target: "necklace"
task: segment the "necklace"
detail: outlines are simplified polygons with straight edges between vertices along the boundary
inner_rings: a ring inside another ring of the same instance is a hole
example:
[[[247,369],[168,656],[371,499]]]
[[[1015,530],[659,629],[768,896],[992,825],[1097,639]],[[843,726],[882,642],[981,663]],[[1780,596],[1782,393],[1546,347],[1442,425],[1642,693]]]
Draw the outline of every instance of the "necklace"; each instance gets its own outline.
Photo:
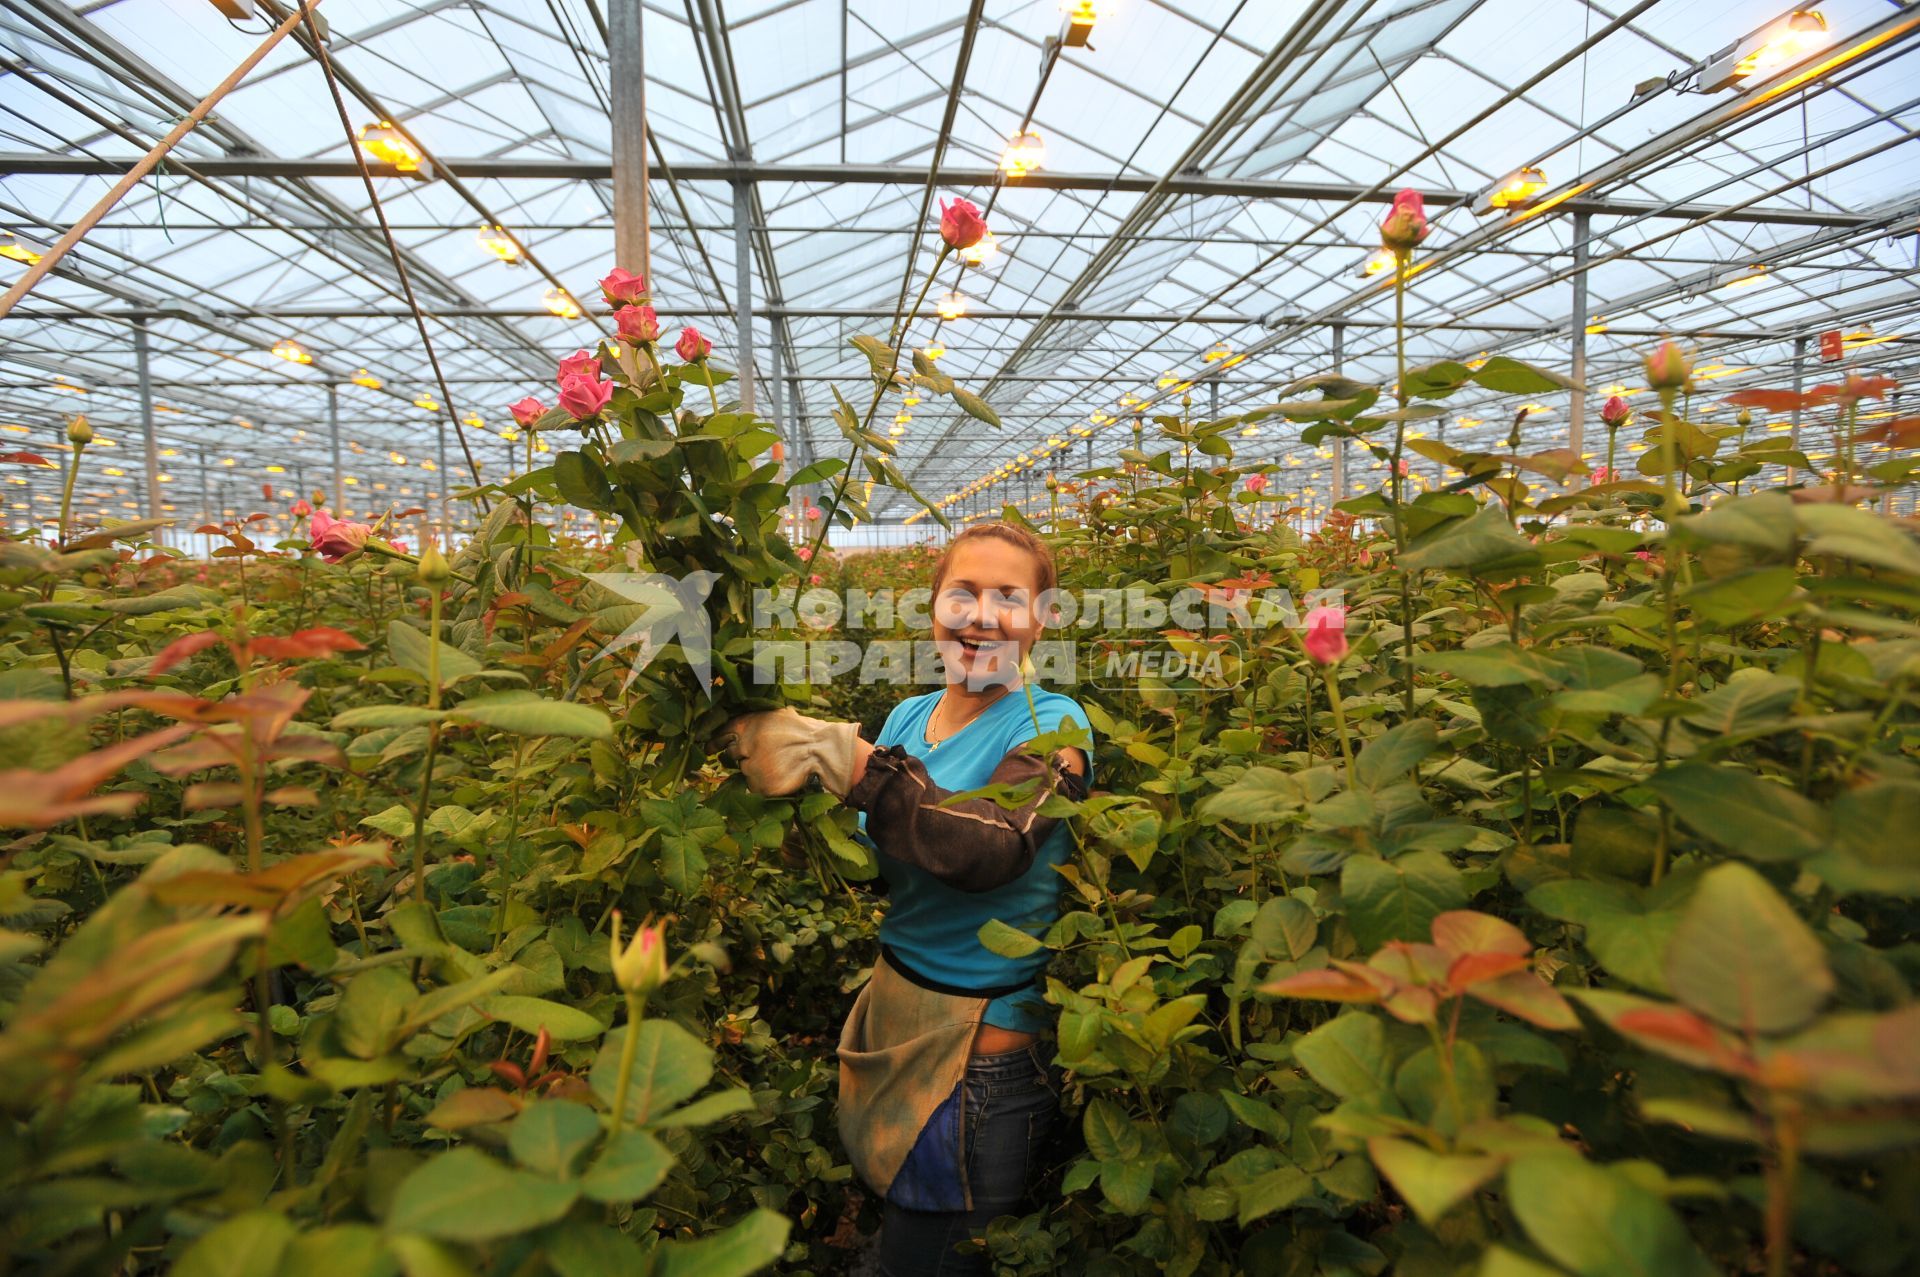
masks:
[[[932,738],[928,730],[932,725],[933,717],[945,704],[945,691],[930,713],[923,735],[930,751],[939,749],[940,745],[951,739],[988,709],[999,702],[1004,697],[996,697],[975,709],[966,719],[936,740]]]

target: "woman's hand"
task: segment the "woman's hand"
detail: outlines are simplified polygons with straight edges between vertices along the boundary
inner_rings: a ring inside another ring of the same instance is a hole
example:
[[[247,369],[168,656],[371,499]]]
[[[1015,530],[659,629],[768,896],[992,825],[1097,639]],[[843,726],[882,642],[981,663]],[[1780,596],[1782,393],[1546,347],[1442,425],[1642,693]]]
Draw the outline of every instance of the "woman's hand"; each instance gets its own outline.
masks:
[[[730,722],[721,735],[752,791],[764,797],[786,796],[801,789],[810,775],[818,775],[826,789],[843,798],[857,781],[872,747],[860,740],[858,724],[825,721],[802,715],[790,707],[745,715]]]

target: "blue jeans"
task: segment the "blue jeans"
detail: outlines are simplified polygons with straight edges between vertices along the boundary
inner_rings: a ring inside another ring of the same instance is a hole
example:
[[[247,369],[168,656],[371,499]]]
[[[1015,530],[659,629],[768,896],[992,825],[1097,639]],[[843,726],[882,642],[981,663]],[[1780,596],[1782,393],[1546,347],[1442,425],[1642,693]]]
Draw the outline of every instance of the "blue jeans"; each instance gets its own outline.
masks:
[[[955,1247],[980,1234],[993,1219],[1016,1212],[1039,1169],[1044,1147],[1059,1116],[1059,1085],[1037,1044],[1011,1052],[971,1057],[964,1079],[964,1133],[967,1171],[974,1208],[960,1213],[911,1211],[888,1202],[884,1205],[880,1244],[880,1268],[885,1277],[969,1277],[990,1272],[990,1260],[984,1252],[956,1253]]]

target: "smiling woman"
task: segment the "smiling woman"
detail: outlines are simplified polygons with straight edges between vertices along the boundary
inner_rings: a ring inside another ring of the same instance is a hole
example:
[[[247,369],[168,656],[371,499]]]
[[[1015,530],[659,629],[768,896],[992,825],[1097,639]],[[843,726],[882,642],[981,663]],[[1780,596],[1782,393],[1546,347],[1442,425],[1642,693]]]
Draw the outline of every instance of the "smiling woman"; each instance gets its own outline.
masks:
[[[935,566],[933,636],[945,670],[945,686],[897,705],[871,745],[851,725],[822,722],[785,710],[747,716],[733,724],[734,752],[749,783],[762,794],[792,793],[812,774],[861,812],[861,829],[876,848],[892,902],[880,932],[881,958],[848,1017],[840,1042],[840,1130],[855,1166],[885,1202],[880,1261],[889,1277],[988,1271],[985,1255],[957,1255],[954,1248],[1023,1199],[1057,1114],[1058,1085],[1040,1041],[1050,1018],[1036,988],[1048,951],[1009,957],[981,944],[982,929],[997,921],[1037,937],[1058,919],[1061,877],[1054,870],[1070,858],[1071,831],[1040,810],[1049,796],[1085,797],[1092,740],[1088,717],[1071,698],[1025,685],[1026,656],[1045,628],[1037,607],[1057,581],[1045,543],[1011,524],[989,524],[958,535]],[[1060,748],[1048,736],[1059,728],[1079,744]]]

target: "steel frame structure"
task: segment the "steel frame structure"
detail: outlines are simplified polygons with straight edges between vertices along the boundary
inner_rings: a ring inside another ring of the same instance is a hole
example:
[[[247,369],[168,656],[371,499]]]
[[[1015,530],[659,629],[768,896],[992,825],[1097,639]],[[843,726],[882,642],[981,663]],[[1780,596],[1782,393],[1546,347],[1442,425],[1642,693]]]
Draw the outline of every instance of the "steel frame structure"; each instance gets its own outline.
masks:
[[[1911,382],[1916,311],[1913,53],[1920,13],[1855,5],[1828,46],[1724,94],[1589,92],[1595,61],[1688,68],[1739,31],[1692,29],[1680,0],[1309,0],[1285,6],[1138,0],[1084,51],[1049,45],[1052,4],[1021,0],[905,6],[837,0],[432,0],[351,28],[336,14],[329,54],[358,107],[432,140],[426,181],[373,165],[465,425],[414,405],[432,383],[345,138],[288,127],[285,103],[319,100],[320,70],[304,52],[258,70],[31,300],[0,324],[0,422],[7,445],[55,455],[65,414],[84,408],[118,450],[82,489],[83,509],[123,515],[150,499],[185,520],[230,505],[204,486],[211,473],[328,490],[427,505],[448,481],[422,429],[466,429],[493,478],[518,464],[503,406],[547,381],[556,357],[594,340],[597,316],[562,321],[532,304],[536,276],[474,252],[475,224],[511,226],[547,277],[586,302],[613,255],[610,5],[637,5],[645,35],[655,290],[663,316],[701,321],[724,359],[744,351],[796,461],[839,450],[826,384],[858,385],[866,363],[844,340],[896,317],[902,268],[932,261],[924,221],[936,195],[992,204],[1002,260],[950,278],[979,297],[966,320],[917,323],[911,338],[948,347],[945,368],[1001,409],[1003,432],[924,404],[900,444],[907,477],[932,498],[950,494],[1077,425],[1093,436],[1060,456],[1063,472],[1114,458],[1135,415],[1186,410],[1160,382],[1194,383],[1193,410],[1235,412],[1332,365],[1381,383],[1394,375],[1391,277],[1356,279],[1383,205],[1402,184],[1424,191],[1435,227],[1410,286],[1410,360],[1508,353],[1562,367],[1581,346],[1592,392],[1634,385],[1639,350],[1662,335],[1688,339],[1728,388],[1806,378],[1809,337],[1872,328],[1853,360]],[[0,225],[27,241],[48,240],[228,68],[164,46],[151,0],[21,0],[0,13]],[[1324,508],[1331,458],[1268,425],[1241,449],[1299,473]],[[1474,220],[1476,196],[1521,164],[1546,166],[1556,180],[1530,209]],[[1068,162],[1012,183],[993,167],[1004,135],[1031,123]],[[1536,25],[1579,19],[1578,35],[1510,41],[1511,64],[1489,67],[1475,51],[1521,8]],[[1512,397],[1470,394],[1449,405],[1451,438],[1506,429]],[[5,488],[10,524],[46,515],[60,476],[40,470]],[[1569,401],[1528,418],[1529,444],[1564,444],[1577,414]],[[463,52],[456,75],[416,64],[433,40]],[[1727,272],[1763,264],[1770,286],[1730,296]],[[208,5],[199,39],[240,48]],[[129,464],[148,438],[166,490]],[[287,339],[314,353],[300,366],[267,353]],[[1428,111],[1437,84],[1471,101]],[[889,497],[876,513],[897,520],[912,503]],[[1365,458],[1351,453],[1344,480],[1365,480]]]

